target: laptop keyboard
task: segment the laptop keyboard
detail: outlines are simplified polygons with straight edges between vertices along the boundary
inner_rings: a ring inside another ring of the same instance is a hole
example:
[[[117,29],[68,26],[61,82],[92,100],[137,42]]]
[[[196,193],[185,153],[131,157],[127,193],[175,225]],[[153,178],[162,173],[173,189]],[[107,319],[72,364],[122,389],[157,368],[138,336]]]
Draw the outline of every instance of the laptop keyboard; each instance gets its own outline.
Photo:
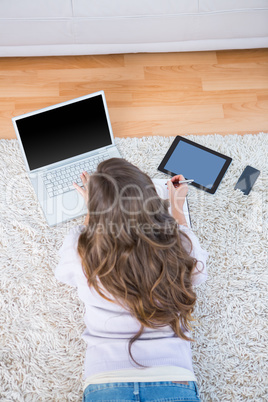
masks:
[[[89,174],[94,172],[100,162],[109,158],[109,154],[102,154],[92,158],[88,159],[69,165],[53,170],[51,170],[43,174],[43,180],[50,198],[75,189],[72,182],[75,182],[82,187],[83,184],[81,180],[80,175],[83,171],[87,171]]]

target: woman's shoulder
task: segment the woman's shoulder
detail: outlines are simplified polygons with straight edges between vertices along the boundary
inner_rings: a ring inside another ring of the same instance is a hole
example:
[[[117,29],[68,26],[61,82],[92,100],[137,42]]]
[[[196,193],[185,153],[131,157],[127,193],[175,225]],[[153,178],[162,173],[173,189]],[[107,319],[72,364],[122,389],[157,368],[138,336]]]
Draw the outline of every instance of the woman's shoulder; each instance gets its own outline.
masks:
[[[65,237],[63,243],[58,252],[60,259],[58,264],[55,270],[55,275],[58,280],[71,286],[77,287],[79,279],[85,279],[82,268],[81,260],[77,250],[78,240],[80,235],[86,227],[83,225],[79,225],[74,227],[73,227]]]
[[[206,262],[208,258],[209,254],[206,249],[201,246],[198,238],[191,228],[187,227],[183,225],[179,225],[180,232],[181,236],[182,244],[186,250],[190,253],[191,256],[197,260],[197,265],[196,263],[195,269],[193,273],[192,280],[193,285],[199,285],[207,280],[207,271]],[[192,244],[190,245],[188,239],[182,234],[185,233],[190,239]]]

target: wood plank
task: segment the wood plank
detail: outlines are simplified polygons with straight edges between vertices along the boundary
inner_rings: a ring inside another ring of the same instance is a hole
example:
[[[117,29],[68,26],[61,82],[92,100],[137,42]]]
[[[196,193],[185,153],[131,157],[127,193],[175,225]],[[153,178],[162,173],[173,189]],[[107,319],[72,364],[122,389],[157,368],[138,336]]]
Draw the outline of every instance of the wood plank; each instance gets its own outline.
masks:
[[[239,120],[239,119],[243,118],[249,121],[256,118],[263,119],[267,121],[268,111],[268,100],[261,100],[263,101],[251,102],[237,103],[233,103],[223,104],[224,117],[228,119],[231,118]]]
[[[117,101],[121,101],[126,97],[127,93],[133,101],[133,107],[134,105],[134,101],[136,106],[143,106],[139,102],[140,98],[149,100],[160,94],[160,96],[166,96],[171,105],[177,102],[177,98],[182,99],[184,93],[188,92],[193,93],[201,93],[201,82],[200,81],[187,80],[179,82],[167,84],[164,82],[156,81],[150,84],[146,82],[137,80],[135,81],[128,80],[115,83],[113,82],[91,82],[63,83],[59,83],[59,95],[61,96],[77,97],[91,93],[100,90],[104,90],[107,101],[111,98],[115,101],[117,96]],[[129,106],[129,103],[124,106]]]
[[[198,121],[199,122],[204,120],[204,115],[206,119],[215,117],[224,118],[222,106],[220,105],[212,105],[208,109],[206,105],[192,105],[191,107],[183,106],[174,106],[140,107],[142,108],[136,107],[115,108],[111,107],[109,110],[110,117],[112,122],[145,121],[155,121],[159,122],[165,121],[167,116],[169,121],[175,121],[178,125],[181,119],[194,121],[194,122]]]
[[[131,105],[131,100],[132,98],[130,82],[128,80],[128,84],[122,83],[121,81],[116,83],[107,81],[109,82],[82,82],[72,83],[74,82],[66,83],[59,83],[59,93],[60,97],[68,97],[70,99],[96,92],[100,90],[104,90],[108,106],[110,106],[110,101],[122,106],[122,107]]]
[[[257,65],[264,64],[262,63],[267,64],[268,60],[268,49],[238,49],[234,50],[230,50],[216,51],[216,53],[217,63],[221,64],[226,63],[228,64],[233,63],[249,63],[253,62]]]
[[[239,71],[231,72],[227,74],[220,74],[220,73],[212,75],[202,78],[203,89],[204,91],[219,90],[242,90],[253,89],[251,90],[260,89],[268,89],[268,68],[259,68],[257,69],[247,69]]]
[[[0,89],[1,97],[6,97],[6,98],[18,96],[21,98],[22,97],[34,96],[39,97],[41,93],[44,96],[55,96],[59,94],[58,85],[54,84],[40,83],[35,86],[28,84],[24,82],[18,83],[12,86],[10,82],[0,83]]]
[[[218,118],[206,120],[205,118],[202,122],[194,122],[190,119],[178,122],[170,121],[161,121],[161,123],[154,126],[152,130],[152,135],[157,135],[168,136],[173,135],[200,134],[204,135],[209,133],[216,134],[214,133],[226,135],[229,134],[243,133],[262,132],[267,132],[267,120],[264,116],[259,123],[260,128],[256,131],[256,125],[255,121],[250,118],[244,119],[241,123],[241,118],[236,116],[231,118]],[[224,131],[221,129],[222,125],[224,121]]]
[[[4,98],[0,98],[0,114],[3,111],[10,111],[15,109],[15,99],[13,98],[8,99],[8,100]]]
[[[241,68],[241,64],[237,63],[233,63],[229,64],[216,64],[206,65],[200,64],[169,66],[144,66],[145,80],[159,80],[174,81],[183,77],[188,78],[208,78],[212,76],[214,77],[230,76],[239,74],[243,74],[243,76],[248,76],[253,74],[256,70],[256,63],[244,63]],[[268,63],[264,64],[259,65],[257,71],[261,72],[262,76],[267,76],[268,72]]]
[[[113,133],[115,137],[138,137],[149,136],[153,135],[153,126],[158,123],[156,123],[151,121],[135,121],[121,122],[117,122],[113,121],[112,124]]]
[[[8,57],[0,58],[0,70],[22,70],[24,71],[29,69],[34,70],[61,69],[65,69],[96,68],[111,68],[120,67],[124,66],[124,56],[122,53],[117,55],[96,55],[74,56],[64,56],[42,57],[16,57],[12,58]]]
[[[65,83],[74,82],[74,83],[95,81],[99,82],[112,81],[116,82],[129,79],[130,76],[132,80],[144,80],[144,69],[140,66],[139,66],[124,68],[125,67],[108,68],[98,68],[90,69],[92,68],[83,69],[67,69],[47,70],[40,70],[37,74],[37,79],[52,82],[56,82],[58,83],[63,82]]]
[[[37,99],[35,97],[21,98],[17,98],[14,108],[17,114],[27,113],[31,111],[40,109],[60,103],[70,100],[74,98],[74,96],[70,94],[71,95],[64,96],[44,97]],[[109,106],[120,107],[120,106],[124,107],[128,103],[130,106],[132,103],[131,93],[122,94],[121,100],[118,99],[118,93],[109,92],[108,96],[106,96],[106,100]],[[1,98],[0,99],[0,105],[1,103]],[[91,91],[94,92],[96,91]]]
[[[26,98],[21,97],[16,98],[15,102],[15,106],[14,108],[17,114],[28,113],[28,112],[40,109],[63,102],[70,100],[70,97],[61,97],[57,95],[58,96],[47,96],[36,98],[38,97],[33,96],[29,96]],[[1,97],[0,100],[1,102]]]
[[[252,102],[257,101],[257,94],[249,90],[243,91],[208,91],[204,92],[200,91],[188,91],[168,90],[170,91],[160,90],[149,91],[145,85],[146,93],[140,89],[136,89],[132,94],[132,107],[137,106],[170,105],[195,105],[199,104],[208,106],[212,104],[220,104],[234,102]]]
[[[188,52],[166,53],[154,53],[126,54],[124,58],[126,67],[128,65],[156,66],[168,66],[177,65],[200,64],[208,64],[217,63],[217,57],[215,51],[206,51],[202,52]]]
[[[0,95],[2,99],[4,97],[9,98],[24,97],[26,98],[30,96],[40,97],[41,96],[55,96],[59,95],[59,87],[57,82],[52,83],[43,81],[38,81],[35,72],[29,71],[23,74],[19,74],[13,71],[14,72],[7,73],[0,75]]]
[[[142,121],[116,122],[112,122],[113,132],[116,137],[136,137],[140,138],[144,136],[156,135],[163,136],[190,135],[197,135],[218,134],[223,135],[236,134],[243,135],[247,133],[256,134],[260,132],[267,132],[267,126],[266,122],[260,122],[260,129],[255,129],[256,126],[254,121],[248,121],[241,125],[241,120],[229,119],[223,118],[225,119],[211,119],[210,121],[206,121],[193,123],[190,119],[187,121],[185,120],[178,122],[166,120],[167,121]],[[224,130],[221,129],[224,121]]]
[[[268,90],[257,90],[256,92],[257,100],[260,101],[264,100],[268,100]]]

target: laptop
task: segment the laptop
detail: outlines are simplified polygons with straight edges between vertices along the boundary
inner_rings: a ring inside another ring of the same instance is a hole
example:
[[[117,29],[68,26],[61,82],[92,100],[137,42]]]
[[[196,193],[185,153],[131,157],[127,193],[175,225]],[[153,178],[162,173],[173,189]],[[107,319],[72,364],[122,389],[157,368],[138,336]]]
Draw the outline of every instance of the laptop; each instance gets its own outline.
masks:
[[[73,186],[73,181],[82,186],[80,175],[84,170],[90,173],[94,172],[101,161],[114,157],[121,157],[115,143],[105,98],[104,90],[18,116],[12,118],[13,123],[25,163],[28,174],[49,227],[86,214],[87,208],[82,197]]]

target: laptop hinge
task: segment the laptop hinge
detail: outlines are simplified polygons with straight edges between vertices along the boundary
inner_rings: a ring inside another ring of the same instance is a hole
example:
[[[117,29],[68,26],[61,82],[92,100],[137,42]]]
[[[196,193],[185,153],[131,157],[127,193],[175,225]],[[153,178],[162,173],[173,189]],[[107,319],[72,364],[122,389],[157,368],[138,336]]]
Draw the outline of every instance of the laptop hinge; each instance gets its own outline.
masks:
[[[45,170],[55,169],[62,166],[63,165],[71,164],[90,157],[92,156],[101,154],[108,151],[110,148],[115,146],[116,145],[112,144],[110,146],[104,147],[100,150],[90,151],[91,152],[80,155],[61,161],[56,162],[52,164],[48,165],[32,170],[29,171],[28,174],[37,174],[42,171]]]

